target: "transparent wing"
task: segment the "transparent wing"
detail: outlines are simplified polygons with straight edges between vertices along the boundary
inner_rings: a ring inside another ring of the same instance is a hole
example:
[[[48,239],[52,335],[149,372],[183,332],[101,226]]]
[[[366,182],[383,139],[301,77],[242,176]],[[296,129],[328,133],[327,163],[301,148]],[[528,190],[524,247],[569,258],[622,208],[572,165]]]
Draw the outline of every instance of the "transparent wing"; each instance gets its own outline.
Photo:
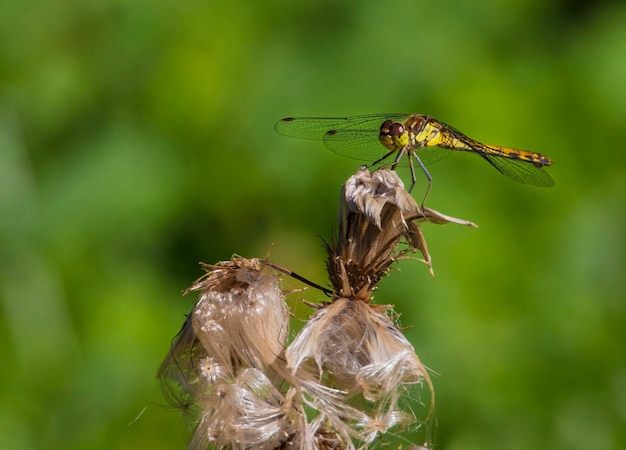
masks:
[[[375,132],[375,137],[377,140],[380,127],[384,121],[389,119],[399,121],[406,119],[409,115],[396,113],[384,114],[380,114],[363,115],[343,118],[307,117],[294,117],[282,119],[275,124],[275,131],[280,134],[291,137],[314,140],[323,140],[327,132],[346,129],[351,129],[357,131],[362,131]],[[348,134],[344,138],[349,139]]]
[[[555,183],[553,179],[543,168],[532,163],[518,159],[510,159],[487,154],[485,153],[478,153],[501,173],[518,182],[526,184],[544,187],[553,187]]]
[[[323,140],[324,145],[335,153],[346,157],[364,161],[371,163],[378,160],[390,151],[380,143],[378,138],[381,121],[377,129],[356,130],[352,129],[335,129],[328,132],[324,135]]]
[[[327,148],[340,155],[347,157],[372,163],[378,160],[391,152],[381,144],[378,138],[379,130],[362,130],[344,129],[342,130],[332,130],[325,135],[323,141]],[[437,147],[426,147],[413,150],[425,166],[438,161],[450,155],[453,150]],[[408,155],[404,155],[398,163],[398,166],[409,167]],[[392,163],[396,157],[395,151],[383,163]]]
[[[415,150],[416,155],[417,155],[424,165],[428,165],[438,161],[445,158],[451,154],[453,150],[440,147],[423,147]],[[403,158],[403,163],[399,165],[408,166],[408,160],[405,158]]]
[[[543,169],[543,166],[521,159],[509,158],[499,155],[493,153],[493,149],[486,145],[472,139],[450,126],[441,122],[438,122],[442,134],[452,146],[459,150],[477,153],[486,160],[502,174],[520,183],[544,187],[553,187],[555,183],[551,176]],[[506,151],[506,148],[499,147],[499,151]],[[455,141],[457,145],[452,145]]]

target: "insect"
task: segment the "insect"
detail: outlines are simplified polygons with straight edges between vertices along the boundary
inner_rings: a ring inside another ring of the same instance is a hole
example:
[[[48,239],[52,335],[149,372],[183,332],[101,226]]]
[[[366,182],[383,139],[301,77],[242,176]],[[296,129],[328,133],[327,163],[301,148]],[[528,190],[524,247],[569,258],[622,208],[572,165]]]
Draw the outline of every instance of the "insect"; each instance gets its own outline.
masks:
[[[291,137],[323,141],[326,147],[338,154],[355,159],[371,161],[373,166],[393,157],[391,164],[391,170],[399,165],[411,167],[411,190],[416,182],[415,163],[419,166],[428,179],[429,185],[424,201],[425,201],[432,185],[432,178],[425,166],[446,157],[454,150],[478,154],[504,175],[520,183],[545,187],[554,186],[554,180],[543,168],[552,164],[551,159],[538,153],[499,146],[484,144],[472,139],[450,126],[429,116],[418,114],[390,114],[365,115],[343,118],[297,117],[284,118],[275,124],[275,130],[280,134]]]

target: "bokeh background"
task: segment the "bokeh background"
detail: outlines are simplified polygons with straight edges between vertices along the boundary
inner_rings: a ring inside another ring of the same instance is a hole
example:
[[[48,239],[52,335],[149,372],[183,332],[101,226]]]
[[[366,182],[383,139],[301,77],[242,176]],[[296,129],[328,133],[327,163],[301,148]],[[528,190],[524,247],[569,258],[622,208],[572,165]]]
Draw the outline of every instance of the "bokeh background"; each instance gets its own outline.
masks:
[[[324,284],[324,255],[320,237],[329,238],[335,225],[339,187],[361,163],[332,154],[321,143],[288,139],[274,133],[273,125],[280,117],[301,115],[340,116],[382,112],[416,112],[431,115],[482,141],[541,152],[553,158],[554,189],[517,185],[471,154],[454,155],[430,167],[435,182],[427,205],[445,213],[477,222],[478,228],[423,226],[434,263],[435,280],[420,261],[405,261],[382,283],[375,300],[394,304],[419,356],[432,371],[438,401],[434,443],[439,449],[615,449],[626,448],[626,5],[620,1],[464,1],[376,0],[295,2],[279,1],[72,1],[49,2],[6,0],[0,6],[0,449],[184,449],[186,434],[181,414],[165,407],[155,374],[194,299],[180,294],[202,273],[198,263],[229,259],[233,254],[263,258],[271,248],[271,260]],[[311,290],[289,297],[298,318],[311,313],[299,300],[320,300],[322,294]],[[427,185],[420,179],[414,191],[418,197]],[[285,278],[286,289],[303,287]]]

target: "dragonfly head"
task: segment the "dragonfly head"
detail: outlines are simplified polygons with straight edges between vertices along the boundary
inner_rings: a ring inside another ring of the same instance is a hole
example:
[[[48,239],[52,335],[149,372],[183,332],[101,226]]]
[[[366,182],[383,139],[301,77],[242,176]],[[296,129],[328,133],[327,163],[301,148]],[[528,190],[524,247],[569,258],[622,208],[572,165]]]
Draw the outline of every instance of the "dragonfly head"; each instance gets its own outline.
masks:
[[[392,151],[398,150],[406,146],[408,143],[409,138],[408,133],[405,127],[402,123],[394,122],[391,120],[386,120],[382,125],[380,129],[379,139],[383,146]]]

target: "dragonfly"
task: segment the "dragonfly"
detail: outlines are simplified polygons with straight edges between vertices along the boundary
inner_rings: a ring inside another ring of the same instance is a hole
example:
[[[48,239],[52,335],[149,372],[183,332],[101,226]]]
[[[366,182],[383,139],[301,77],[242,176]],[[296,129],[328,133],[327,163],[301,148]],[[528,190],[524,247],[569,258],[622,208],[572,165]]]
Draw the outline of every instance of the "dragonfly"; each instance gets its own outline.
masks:
[[[415,165],[417,164],[425,174],[429,184],[424,201],[425,201],[432,186],[432,178],[425,166],[440,160],[455,151],[468,152],[478,154],[502,174],[520,183],[544,187],[554,186],[554,180],[543,168],[552,164],[551,158],[535,152],[485,144],[470,138],[453,127],[427,115],[390,113],[364,115],[342,118],[320,117],[288,117],[276,122],[275,129],[279,134],[291,137],[313,140],[321,140],[327,148],[342,156],[365,161],[373,161],[368,167],[374,166],[386,160],[390,160],[392,170],[399,166],[409,166],[411,173],[411,191],[416,182]]]

